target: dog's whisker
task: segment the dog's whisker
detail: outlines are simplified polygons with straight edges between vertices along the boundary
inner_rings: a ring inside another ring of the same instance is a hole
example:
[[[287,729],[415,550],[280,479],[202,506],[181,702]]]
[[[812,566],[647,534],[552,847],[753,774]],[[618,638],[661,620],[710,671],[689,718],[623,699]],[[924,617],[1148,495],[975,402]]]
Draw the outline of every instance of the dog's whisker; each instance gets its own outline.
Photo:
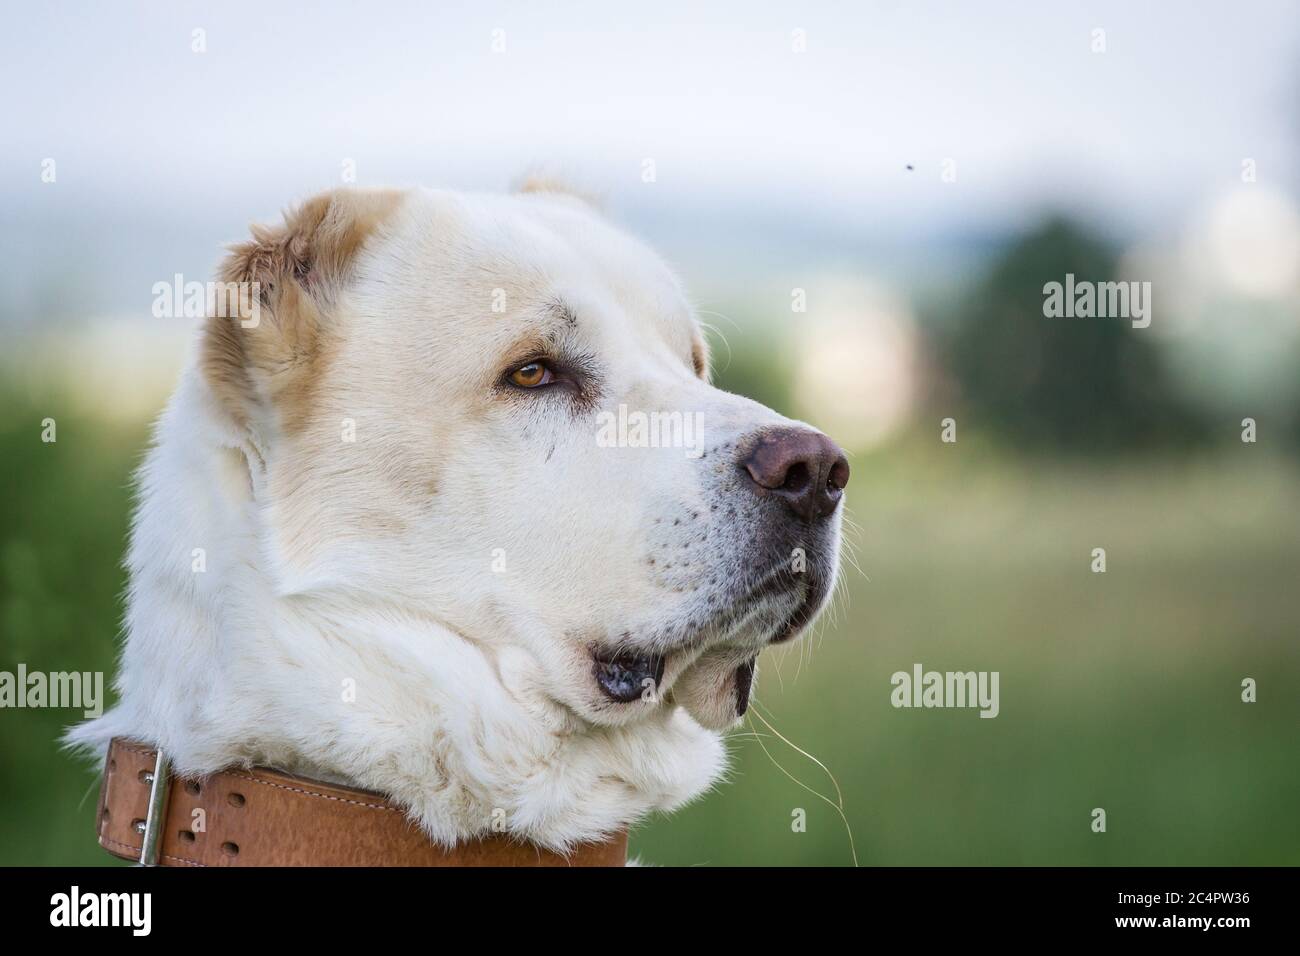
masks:
[[[758,738],[759,744],[774,766],[798,786],[822,800],[836,810],[846,828],[854,867],[859,867],[853,831],[843,807],[843,795],[835,777],[823,763],[784,737],[758,710],[758,701],[754,701],[755,706],[749,712],[759,719],[773,734],[795,750],[819,766],[830,778],[835,789],[838,802],[833,800],[799,780],[778,762],[768,749],[762,738]]]
[[[727,362],[721,371],[725,372],[730,367],[734,354],[725,333],[714,324],[701,320],[700,325],[720,341],[727,351]],[[705,310],[697,313],[701,315],[715,315],[732,323],[738,333],[741,329],[735,322],[724,315]]]

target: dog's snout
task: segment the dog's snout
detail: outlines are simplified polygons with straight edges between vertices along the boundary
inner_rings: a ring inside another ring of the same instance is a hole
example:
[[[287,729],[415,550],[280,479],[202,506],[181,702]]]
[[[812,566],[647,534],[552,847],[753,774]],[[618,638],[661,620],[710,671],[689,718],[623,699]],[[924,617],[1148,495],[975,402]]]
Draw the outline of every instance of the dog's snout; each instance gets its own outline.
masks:
[[[777,496],[798,516],[808,521],[829,516],[836,509],[849,478],[850,469],[844,452],[824,434],[804,428],[788,427],[767,432],[761,436],[750,454],[741,463],[754,484],[765,493]]]

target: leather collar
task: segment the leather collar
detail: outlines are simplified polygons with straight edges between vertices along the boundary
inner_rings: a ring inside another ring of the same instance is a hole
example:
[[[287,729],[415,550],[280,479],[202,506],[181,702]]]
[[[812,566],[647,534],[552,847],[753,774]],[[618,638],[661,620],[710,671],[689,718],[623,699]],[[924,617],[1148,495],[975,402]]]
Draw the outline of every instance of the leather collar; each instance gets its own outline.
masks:
[[[202,778],[188,779],[169,774],[160,803],[157,864],[173,866],[625,866],[628,833],[622,830],[601,843],[582,844],[567,856],[494,833],[447,849],[432,842],[398,807],[376,793],[323,783],[262,768],[225,770]],[[140,861],[158,751],[141,744],[114,738],[108,750],[99,804],[98,841],[106,851],[124,859]]]

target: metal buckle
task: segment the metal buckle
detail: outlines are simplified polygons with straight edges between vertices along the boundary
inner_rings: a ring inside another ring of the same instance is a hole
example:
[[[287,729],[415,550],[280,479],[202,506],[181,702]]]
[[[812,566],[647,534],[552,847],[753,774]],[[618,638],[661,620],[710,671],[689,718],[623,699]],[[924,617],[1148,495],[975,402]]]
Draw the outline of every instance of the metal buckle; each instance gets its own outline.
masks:
[[[165,823],[167,801],[170,784],[170,766],[167,757],[160,746],[156,754],[155,767],[152,774],[146,774],[145,779],[151,786],[146,816],[142,824],[137,824],[137,830],[143,834],[142,846],[138,862],[140,866],[151,867],[158,865],[162,843],[162,834]]]

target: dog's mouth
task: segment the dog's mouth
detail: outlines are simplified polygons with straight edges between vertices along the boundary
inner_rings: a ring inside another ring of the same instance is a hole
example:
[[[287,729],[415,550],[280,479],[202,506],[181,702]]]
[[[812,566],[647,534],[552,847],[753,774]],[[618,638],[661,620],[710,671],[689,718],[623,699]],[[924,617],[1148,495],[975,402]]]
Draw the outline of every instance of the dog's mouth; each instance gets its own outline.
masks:
[[[734,673],[733,678],[734,697],[736,716],[741,717],[748,711],[757,657],[752,657],[737,668]]]
[[[757,652],[762,646],[788,641],[801,632],[816,615],[826,595],[826,585],[820,576],[775,574],[743,591],[743,597],[733,602],[719,615],[720,621],[707,630],[716,635],[731,628],[755,627],[754,620],[775,610],[771,604],[784,605],[783,613],[773,621],[772,617],[750,636],[739,641],[723,639],[718,662],[709,653],[690,664],[699,647],[688,637],[680,643],[686,654],[686,663],[693,671],[716,670],[714,691],[734,705],[729,716],[738,717],[746,712],[751,694]],[[594,680],[604,695],[613,702],[624,704],[639,700],[656,700],[662,690],[667,663],[667,652],[642,651],[625,645],[610,647],[592,643],[589,647]]]
[[[743,603],[751,606],[758,600],[765,599],[787,603],[793,598],[794,607],[771,628],[762,639],[764,644],[779,644],[790,640],[800,633],[816,616],[827,594],[827,584],[822,576],[811,574],[794,575],[783,572],[771,576],[747,593]]]
[[[814,580],[809,582],[804,589],[802,598],[793,612],[777,629],[774,635],[770,640],[771,644],[784,643],[800,633],[815,617],[826,595],[826,588],[820,581]]]
[[[614,701],[625,703],[635,700],[649,693],[656,694],[663,680],[666,660],[664,654],[637,653],[623,649],[608,651],[593,648],[594,675],[597,683],[605,694]]]

